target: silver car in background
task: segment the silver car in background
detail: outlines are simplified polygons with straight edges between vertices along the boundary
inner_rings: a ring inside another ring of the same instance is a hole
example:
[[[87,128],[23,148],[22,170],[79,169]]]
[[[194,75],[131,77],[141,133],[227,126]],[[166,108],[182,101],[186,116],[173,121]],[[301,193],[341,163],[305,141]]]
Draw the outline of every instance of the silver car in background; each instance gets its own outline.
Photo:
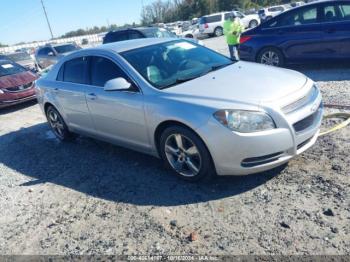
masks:
[[[73,43],[70,43],[66,44],[49,44],[45,46],[41,47],[38,48],[35,53],[35,58],[37,62],[41,69],[43,69],[47,67],[56,63],[63,57],[68,54],[77,50],[81,49],[80,47]]]
[[[7,58],[26,68],[31,71],[36,73],[39,72],[39,67],[35,60],[31,55],[26,52],[14,52],[16,53],[12,53],[6,54]]]
[[[207,48],[185,40],[163,39],[140,39],[104,45],[96,48],[81,50],[65,57],[56,64],[48,74],[37,82],[37,97],[52,129],[59,139],[66,140],[74,138],[75,134],[82,134],[136,150],[164,159],[169,167],[180,177],[190,180],[199,180],[212,174],[225,175],[244,175],[271,169],[287,162],[313,145],[318,137],[323,111],[321,94],[314,82],[303,75],[294,71],[245,62],[236,62]]]

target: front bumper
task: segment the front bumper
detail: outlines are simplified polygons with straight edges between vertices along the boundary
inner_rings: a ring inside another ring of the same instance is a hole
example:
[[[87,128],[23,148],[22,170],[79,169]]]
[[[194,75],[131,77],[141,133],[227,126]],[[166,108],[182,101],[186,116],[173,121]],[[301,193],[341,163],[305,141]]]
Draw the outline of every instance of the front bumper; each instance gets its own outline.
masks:
[[[309,148],[316,142],[318,136],[323,114],[323,110],[321,94],[319,92],[317,97],[310,103],[295,111],[289,114],[287,114],[275,109],[275,113],[269,112],[277,123],[278,128],[266,131],[253,133],[242,133],[234,132],[222,126],[216,119],[212,118],[209,120],[208,124],[196,130],[205,142],[211,154],[218,175],[244,175],[256,173],[272,169],[285,163]],[[301,124],[304,124],[302,130],[297,131],[296,128],[300,128]]]
[[[0,100],[0,108],[3,108],[18,104],[24,103],[30,101],[32,101],[36,99],[36,95],[32,95],[30,96],[18,99],[8,100]]]

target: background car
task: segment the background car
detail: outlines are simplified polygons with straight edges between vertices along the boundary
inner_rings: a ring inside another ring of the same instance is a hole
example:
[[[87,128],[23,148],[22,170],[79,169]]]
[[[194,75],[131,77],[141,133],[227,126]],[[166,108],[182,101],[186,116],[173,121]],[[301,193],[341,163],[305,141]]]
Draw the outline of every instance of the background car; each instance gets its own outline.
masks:
[[[240,18],[241,21],[245,28],[253,28],[259,25],[260,23],[260,18],[258,14],[244,14],[243,12],[237,11],[233,11],[233,12],[236,16]]]
[[[13,53],[7,54],[5,55],[11,60],[34,72],[37,73],[40,69],[35,60],[33,57],[26,52],[17,52]]]
[[[350,58],[350,1],[340,0],[336,1],[327,1],[317,2],[297,7],[287,11],[251,30],[244,32],[241,37],[241,43],[239,50],[241,59],[251,61],[277,66],[281,66],[285,63],[302,63],[310,61],[323,61],[333,59],[339,60]]]
[[[280,14],[288,9],[286,6],[282,5],[276,5],[278,6],[273,6],[265,8],[259,10],[258,13],[259,16],[262,21],[268,20]]]
[[[40,47],[36,50],[35,57],[37,62],[41,69],[43,69],[47,67],[56,63],[60,59],[64,56],[81,48],[75,44],[71,43],[72,44],[51,44],[41,47]]]
[[[206,34],[210,36],[216,36],[218,37],[223,35],[223,27],[225,20],[229,19],[229,17],[232,12],[220,12],[222,13],[217,13],[209,15],[204,16],[199,19],[199,32],[202,34]],[[239,17],[241,21],[245,28],[252,28],[260,24],[260,20],[258,15],[255,14],[245,15],[241,12],[237,11],[233,11],[237,17]]]
[[[138,28],[123,29],[112,31],[107,33],[103,39],[103,44],[109,44],[107,43],[117,42],[135,39],[148,38],[178,38],[180,37],[171,32],[166,29],[157,27],[140,27]],[[202,42],[192,38],[189,38],[189,40],[200,44],[203,45],[203,43]]]
[[[36,99],[34,85],[35,87],[35,80],[37,79],[37,75],[20,65],[12,61],[8,60],[0,60],[0,108],[1,108],[17,104]]]

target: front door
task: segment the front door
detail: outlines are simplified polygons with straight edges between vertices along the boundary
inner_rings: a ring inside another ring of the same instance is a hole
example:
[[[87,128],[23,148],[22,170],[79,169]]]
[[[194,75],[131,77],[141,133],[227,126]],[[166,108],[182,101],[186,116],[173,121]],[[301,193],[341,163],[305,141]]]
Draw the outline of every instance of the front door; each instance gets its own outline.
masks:
[[[122,77],[131,83],[132,82],[116,63],[105,57],[93,56],[90,60],[90,65],[91,79],[89,92],[86,93],[88,107],[95,125],[96,131],[99,135],[116,142],[122,145],[129,146],[143,150],[150,148],[144,113],[144,104],[143,95],[134,83],[129,90],[117,91],[105,91],[103,87],[107,81],[115,78]]]

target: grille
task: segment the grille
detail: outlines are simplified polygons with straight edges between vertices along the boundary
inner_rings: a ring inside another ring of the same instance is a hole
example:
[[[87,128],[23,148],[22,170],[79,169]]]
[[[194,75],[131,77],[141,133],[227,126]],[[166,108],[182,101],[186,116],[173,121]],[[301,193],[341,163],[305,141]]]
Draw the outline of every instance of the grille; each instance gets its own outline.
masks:
[[[301,132],[307,129],[313,125],[315,121],[318,117],[321,110],[322,110],[323,104],[321,103],[318,109],[311,115],[295,123],[293,126],[296,132]]]
[[[282,111],[286,114],[290,113],[299,109],[300,108],[301,108],[310,102],[314,101],[317,97],[319,95],[319,91],[317,87],[315,86],[313,86],[309,92],[303,97],[292,103],[282,108]]]
[[[33,86],[33,82],[30,82],[30,83],[23,85],[7,88],[3,89],[9,92],[15,93],[24,91],[31,88]]]

